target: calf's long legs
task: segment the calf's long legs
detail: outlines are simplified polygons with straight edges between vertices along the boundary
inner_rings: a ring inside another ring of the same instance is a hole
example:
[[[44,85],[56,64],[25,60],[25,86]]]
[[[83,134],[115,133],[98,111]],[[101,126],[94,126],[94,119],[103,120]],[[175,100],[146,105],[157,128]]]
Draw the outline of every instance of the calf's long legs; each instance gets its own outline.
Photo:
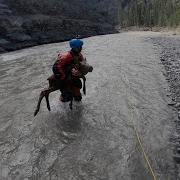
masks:
[[[36,116],[40,109],[40,105],[43,98],[45,97],[46,99],[47,107],[49,111],[51,110],[50,107],[49,99],[49,95],[50,93],[55,91],[59,89],[54,87],[50,87],[46,89],[42,91],[41,91],[38,102],[35,112],[34,111],[34,116]]]

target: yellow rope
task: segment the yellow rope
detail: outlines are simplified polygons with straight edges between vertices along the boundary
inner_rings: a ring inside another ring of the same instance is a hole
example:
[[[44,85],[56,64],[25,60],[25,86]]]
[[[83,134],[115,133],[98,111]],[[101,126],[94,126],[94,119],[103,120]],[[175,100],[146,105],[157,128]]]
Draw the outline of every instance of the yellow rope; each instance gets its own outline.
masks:
[[[152,175],[153,179],[153,180],[157,180],[156,176],[153,170],[147,155],[142,144],[142,142],[138,133],[133,123],[134,130],[139,144],[143,153],[143,155],[148,166]]]
[[[153,180],[157,180],[157,178],[153,169],[150,162],[146,152],[145,151],[145,150],[142,143],[141,139],[136,128],[133,120],[133,116],[130,117],[132,117],[131,122],[133,126],[134,132],[135,132],[138,143],[141,149],[145,160],[149,168],[151,174],[153,178]],[[127,79],[125,75],[124,76],[126,80],[127,83],[128,81],[129,90],[130,88],[130,84],[128,79]],[[132,113],[132,109],[134,109],[131,104],[128,104],[130,108],[131,113]],[[128,99],[128,96],[126,93],[127,97]],[[129,97],[131,97],[130,95]]]

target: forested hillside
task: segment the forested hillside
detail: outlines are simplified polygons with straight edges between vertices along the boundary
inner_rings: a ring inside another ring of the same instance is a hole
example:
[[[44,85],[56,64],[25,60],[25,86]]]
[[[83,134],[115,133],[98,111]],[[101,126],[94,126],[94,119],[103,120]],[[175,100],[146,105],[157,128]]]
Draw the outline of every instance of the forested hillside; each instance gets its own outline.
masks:
[[[75,1],[67,0],[0,0],[0,52],[4,52],[41,44],[68,40],[77,35],[81,35],[81,37],[85,37],[95,35],[112,33],[117,32],[115,26],[117,25],[121,27],[138,26],[153,27],[155,26],[164,27],[168,26],[173,27],[180,25],[180,0],[111,0],[113,1],[105,0],[73,0]]]
[[[119,0],[119,23],[120,23],[122,27],[135,26],[150,26],[148,27],[157,26],[171,26],[175,27],[180,24],[180,0]]]

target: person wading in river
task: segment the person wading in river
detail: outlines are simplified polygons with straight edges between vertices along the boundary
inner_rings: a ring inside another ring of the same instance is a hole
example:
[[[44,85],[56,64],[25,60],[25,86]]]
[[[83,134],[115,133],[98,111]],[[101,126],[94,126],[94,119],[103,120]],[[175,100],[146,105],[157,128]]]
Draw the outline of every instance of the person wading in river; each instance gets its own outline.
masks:
[[[73,90],[73,97],[75,101],[81,101],[82,98],[80,90],[82,88],[82,84],[80,78],[82,75],[80,71],[78,70],[81,62],[85,60],[82,54],[81,54],[83,43],[83,41],[79,39],[73,39],[69,41],[69,43],[71,50],[67,52],[58,54],[57,60],[53,66],[53,72],[56,79],[59,80],[59,83],[61,87],[60,89],[61,93],[60,99],[62,102],[66,102],[69,101],[69,95],[70,97],[69,90],[70,88],[72,92]],[[92,68],[90,71],[91,71],[94,69]]]

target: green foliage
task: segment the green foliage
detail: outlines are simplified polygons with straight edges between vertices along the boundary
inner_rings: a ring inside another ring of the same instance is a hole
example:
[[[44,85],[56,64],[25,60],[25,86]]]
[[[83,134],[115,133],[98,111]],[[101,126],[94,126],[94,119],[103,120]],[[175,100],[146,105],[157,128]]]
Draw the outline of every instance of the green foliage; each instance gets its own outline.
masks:
[[[180,23],[180,1],[178,0],[131,0],[131,1],[127,6],[123,7],[122,6],[122,0],[119,0],[119,5],[121,6],[119,9],[119,21],[122,27],[131,26],[150,26],[148,27],[156,26],[162,26],[160,27],[167,26],[172,26],[177,27]]]

